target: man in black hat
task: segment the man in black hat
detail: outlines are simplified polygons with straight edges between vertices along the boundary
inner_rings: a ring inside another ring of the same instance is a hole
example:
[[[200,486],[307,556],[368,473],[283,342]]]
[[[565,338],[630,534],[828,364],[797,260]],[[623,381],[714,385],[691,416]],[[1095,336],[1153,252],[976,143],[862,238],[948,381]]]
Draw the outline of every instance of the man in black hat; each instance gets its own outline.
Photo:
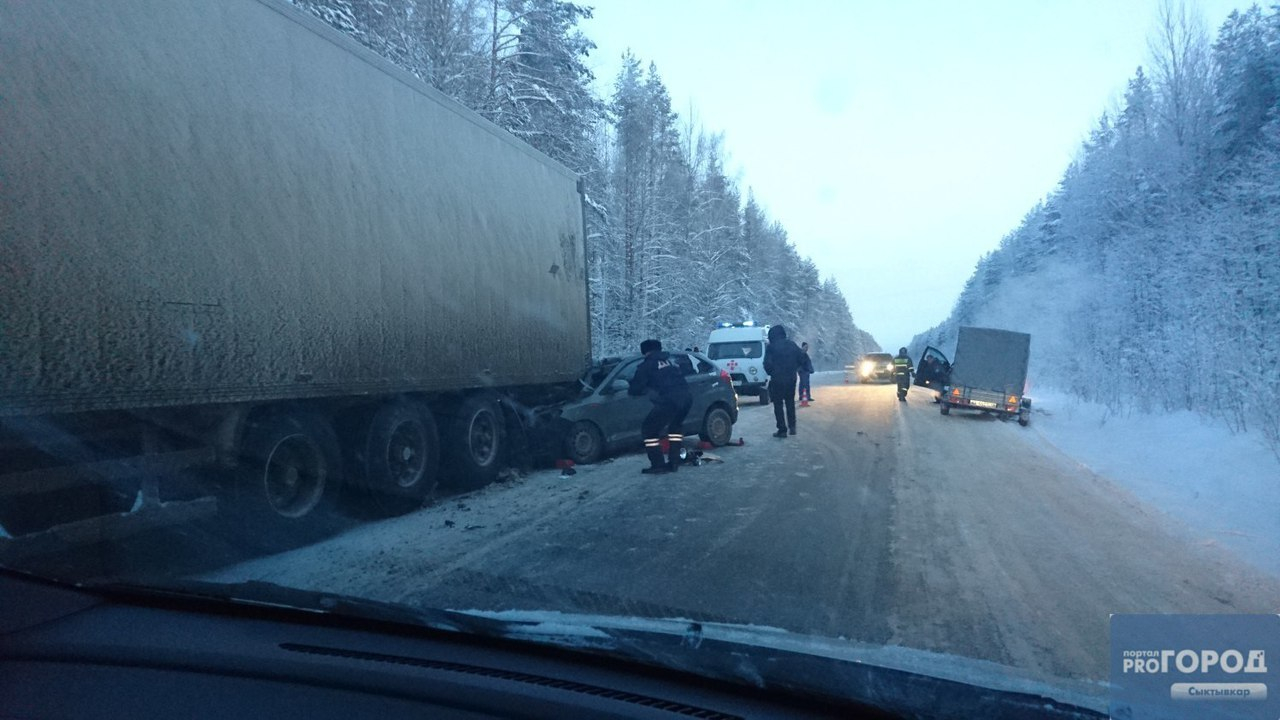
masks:
[[[650,339],[642,342],[640,348],[645,357],[637,369],[628,389],[629,394],[635,396],[648,395],[654,406],[642,423],[642,432],[650,466],[641,471],[647,474],[657,474],[676,471],[679,467],[680,453],[683,443],[682,426],[693,402],[682,369],[662,348],[660,340]],[[660,447],[664,434],[669,443],[668,455],[665,460]]]

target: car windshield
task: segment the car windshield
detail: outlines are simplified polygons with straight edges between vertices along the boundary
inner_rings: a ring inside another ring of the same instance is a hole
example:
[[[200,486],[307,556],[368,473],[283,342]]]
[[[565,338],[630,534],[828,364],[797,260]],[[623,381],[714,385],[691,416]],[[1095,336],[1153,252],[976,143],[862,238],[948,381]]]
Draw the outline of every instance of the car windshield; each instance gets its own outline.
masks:
[[[1280,593],[1280,45],[1280,8],[1241,0],[1046,0],[1026,3],[718,2],[699,0],[115,0],[108,2],[0,2],[0,567],[71,583],[192,587],[242,600],[273,587],[329,593],[391,606],[560,623],[545,641],[591,648],[586,628],[627,621],[690,623],[765,646],[812,654],[815,669],[881,665],[987,687],[1015,687],[1103,712],[1116,681],[1114,618],[1140,614],[1275,614]],[[683,640],[642,661],[767,686],[769,663],[745,666],[714,644]],[[658,362],[636,377],[642,355],[663,348],[679,373]],[[916,375],[882,367],[906,346]],[[1173,636],[1136,649],[1182,648]]]
[[[734,359],[755,359],[763,357],[763,341],[738,341],[736,342],[721,342],[713,343],[709,346],[708,357],[713,360]]]
[[[600,362],[593,363],[583,376],[581,382],[584,388],[589,389],[598,387],[609,375],[617,366],[619,362],[616,358]]]

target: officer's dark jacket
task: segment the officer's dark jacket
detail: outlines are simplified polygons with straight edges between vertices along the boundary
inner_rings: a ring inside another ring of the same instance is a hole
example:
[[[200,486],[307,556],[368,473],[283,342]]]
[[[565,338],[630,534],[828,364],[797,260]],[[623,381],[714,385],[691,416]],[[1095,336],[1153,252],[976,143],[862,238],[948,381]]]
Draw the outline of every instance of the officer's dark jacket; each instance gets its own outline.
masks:
[[[664,351],[657,351],[647,355],[637,369],[628,389],[630,395],[638,396],[648,394],[655,402],[688,394],[689,390],[682,370],[674,358]]]

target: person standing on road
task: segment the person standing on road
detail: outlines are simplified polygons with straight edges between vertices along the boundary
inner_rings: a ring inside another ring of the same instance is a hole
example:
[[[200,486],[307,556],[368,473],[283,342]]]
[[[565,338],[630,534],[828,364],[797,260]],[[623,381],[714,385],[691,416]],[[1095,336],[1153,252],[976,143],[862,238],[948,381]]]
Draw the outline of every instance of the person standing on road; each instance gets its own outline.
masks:
[[[648,395],[654,406],[642,422],[641,429],[650,466],[641,471],[647,474],[673,472],[678,469],[683,441],[682,427],[692,404],[692,397],[682,370],[667,352],[663,351],[661,341],[649,338],[641,343],[640,350],[645,357],[638,367],[628,389],[629,394],[635,396]],[[669,443],[668,456],[664,458],[661,448],[663,435]]]
[[[813,400],[811,392],[810,378],[814,371],[811,359],[808,353],[809,347],[808,342],[803,342],[800,347],[803,355],[802,363],[798,370],[799,374],[799,395],[802,400],[811,401]]]
[[[769,343],[764,355],[763,363],[765,372],[770,376],[768,390],[773,402],[777,431],[773,436],[781,438],[796,434],[795,398],[798,372],[805,361],[803,352],[793,341],[787,338],[784,326],[777,325],[770,328],[767,335]]]
[[[901,347],[897,355],[893,360],[894,372],[898,387],[898,399],[904,403],[911,383],[911,377],[914,372],[914,368],[911,361],[906,347]]]

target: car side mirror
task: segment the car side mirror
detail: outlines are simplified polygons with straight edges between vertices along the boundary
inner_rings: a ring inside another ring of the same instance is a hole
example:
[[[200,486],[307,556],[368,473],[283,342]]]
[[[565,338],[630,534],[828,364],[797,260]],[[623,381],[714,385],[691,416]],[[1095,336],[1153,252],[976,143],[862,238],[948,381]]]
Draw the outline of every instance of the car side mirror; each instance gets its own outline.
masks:
[[[610,395],[625,392],[629,389],[629,381],[622,379],[615,379],[604,389],[603,394]]]

